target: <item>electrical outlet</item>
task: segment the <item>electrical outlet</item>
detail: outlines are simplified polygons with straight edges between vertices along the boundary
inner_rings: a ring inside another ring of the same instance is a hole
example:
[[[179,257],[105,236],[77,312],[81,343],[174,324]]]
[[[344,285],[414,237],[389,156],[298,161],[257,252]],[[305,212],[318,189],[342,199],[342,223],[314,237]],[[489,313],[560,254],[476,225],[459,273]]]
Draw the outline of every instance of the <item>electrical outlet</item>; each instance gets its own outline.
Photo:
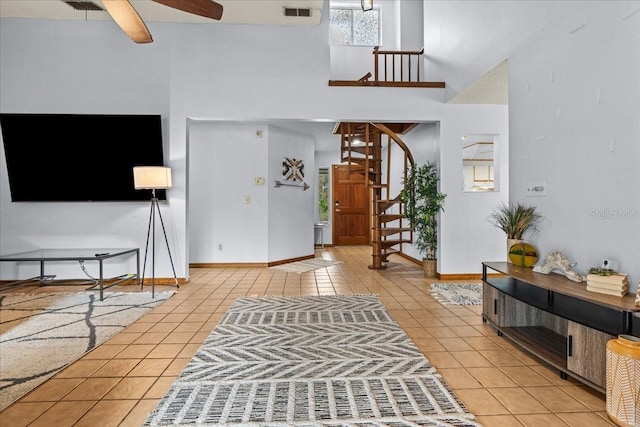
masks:
[[[526,196],[528,197],[541,196],[546,196],[546,182],[542,181],[540,182],[536,182],[528,184],[526,190]]]
[[[218,243],[218,251],[222,251],[223,250],[223,246],[222,243]]]
[[[609,270],[617,271],[618,269],[618,265],[619,265],[617,261],[609,259],[604,259],[602,262],[602,268],[611,269]]]

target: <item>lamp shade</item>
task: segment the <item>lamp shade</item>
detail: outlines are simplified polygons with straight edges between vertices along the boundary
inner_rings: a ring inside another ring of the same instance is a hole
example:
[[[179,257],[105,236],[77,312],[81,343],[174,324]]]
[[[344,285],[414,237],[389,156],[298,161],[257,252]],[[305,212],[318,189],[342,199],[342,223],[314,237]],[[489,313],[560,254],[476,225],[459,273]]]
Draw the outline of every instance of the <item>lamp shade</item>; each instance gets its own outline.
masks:
[[[133,166],[134,185],[135,189],[168,189],[172,187],[172,181],[171,168],[162,166]]]

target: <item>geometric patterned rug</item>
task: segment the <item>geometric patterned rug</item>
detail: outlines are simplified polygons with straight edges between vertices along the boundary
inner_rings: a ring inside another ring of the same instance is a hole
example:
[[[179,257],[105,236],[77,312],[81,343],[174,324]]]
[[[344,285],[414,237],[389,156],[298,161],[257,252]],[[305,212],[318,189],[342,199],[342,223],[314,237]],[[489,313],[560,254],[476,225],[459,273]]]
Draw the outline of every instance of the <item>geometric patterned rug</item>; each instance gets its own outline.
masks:
[[[432,297],[442,304],[467,305],[477,306],[482,304],[482,284],[476,284],[444,283],[433,283],[431,286],[431,293]]]
[[[145,426],[395,426],[480,426],[398,324],[393,320],[375,294],[342,296],[246,297],[237,299],[147,419]]]

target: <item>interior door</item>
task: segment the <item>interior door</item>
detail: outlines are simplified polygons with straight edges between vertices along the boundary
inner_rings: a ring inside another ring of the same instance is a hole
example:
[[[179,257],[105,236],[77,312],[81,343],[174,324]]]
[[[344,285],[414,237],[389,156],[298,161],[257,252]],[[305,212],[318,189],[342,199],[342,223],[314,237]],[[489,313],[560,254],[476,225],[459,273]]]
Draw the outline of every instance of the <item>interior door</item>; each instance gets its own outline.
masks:
[[[334,165],[332,182],[333,194],[332,206],[333,226],[333,245],[368,245],[370,241],[370,221],[369,198],[366,175],[364,169],[357,165]]]

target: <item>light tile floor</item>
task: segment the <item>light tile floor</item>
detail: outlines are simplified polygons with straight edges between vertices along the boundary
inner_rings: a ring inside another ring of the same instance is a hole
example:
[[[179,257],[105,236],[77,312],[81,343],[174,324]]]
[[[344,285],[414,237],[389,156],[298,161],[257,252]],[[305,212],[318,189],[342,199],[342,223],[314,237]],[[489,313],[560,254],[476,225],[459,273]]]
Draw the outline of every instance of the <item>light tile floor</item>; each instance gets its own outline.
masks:
[[[40,426],[53,427],[77,426],[106,427],[117,426],[136,427],[141,425],[236,298],[244,296],[293,295],[377,294],[389,311],[477,419],[484,427],[531,426],[566,426],[585,427],[612,426],[606,414],[605,397],[576,381],[561,379],[558,372],[520,349],[482,322],[480,306],[470,307],[440,304],[430,296],[430,284],[437,280],[425,278],[421,267],[400,257],[392,256],[386,270],[368,270],[371,259],[369,246],[316,248],[316,256],[344,262],[338,265],[298,275],[267,268],[191,268],[189,283],[180,287],[176,294],[129,327],[66,368],[0,413],[0,427]],[[36,291],[50,292],[51,288],[42,287]]]

